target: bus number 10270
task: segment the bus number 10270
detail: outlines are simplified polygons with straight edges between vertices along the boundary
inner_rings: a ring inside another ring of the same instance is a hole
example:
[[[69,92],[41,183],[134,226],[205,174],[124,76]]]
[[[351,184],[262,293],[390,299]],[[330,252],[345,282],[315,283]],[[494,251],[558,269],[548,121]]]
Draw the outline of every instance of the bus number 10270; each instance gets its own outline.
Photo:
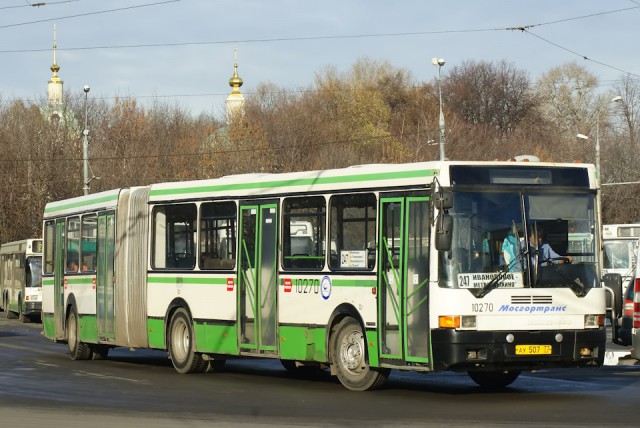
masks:
[[[319,294],[320,290],[320,279],[294,279],[294,285],[296,293],[309,294],[313,293],[314,294]]]
[[[493,312],[494,308],[494,307],[493,303],[473,303],[472,306],[472,312],[477,313]]]

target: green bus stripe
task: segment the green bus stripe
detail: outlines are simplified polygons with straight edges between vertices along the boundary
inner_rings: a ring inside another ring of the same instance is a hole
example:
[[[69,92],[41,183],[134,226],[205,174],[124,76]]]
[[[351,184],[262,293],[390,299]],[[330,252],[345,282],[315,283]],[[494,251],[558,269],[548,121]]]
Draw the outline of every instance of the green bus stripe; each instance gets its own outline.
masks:
[[[377,283],[376,279],[368,280],[338,279],[332,279],[332,286],[337,287],[375,287]],[[290,277],[280,274],[280,286],[283,286],[285,278],[288,279],[294,278],[297,279],[296,277]]]
[[[93,278],[65,278],[67,284],[72,285],[89,285],[93,283]]]
[[[395,179],[417,178],[438,175],[438,170],[415,170],[409,171],[364,174],[330,177],[314,177],[310,178],[261,182],[229,184],[225,184],[168,189],[155,189],[150,192],[150,197],[159,196],[164,196],[180,194],[201,193],[208,192],[266,188],[275,187],[286,187],[312,185],[319,185],[341,183],[376,181]]]
[[[74,208],[105,202],[113,201],[117,201],[118,197],[118,194],[100,197],[93,199],[86,199],[72,203],[69,203],[65,205],[62,205],[46,207],[44,213],[45,215],[60,211],[68,210]]]
[[[152,276],[148,276],[148,284],[179,284],[177,283],[186,284],[202,284],[207,285],[211,284],[218,285],[227,285],[227,277],[219,278],[221,277],[186,277],[170,276],[164,277]],[[231,276],[235,279],[235,273]]]

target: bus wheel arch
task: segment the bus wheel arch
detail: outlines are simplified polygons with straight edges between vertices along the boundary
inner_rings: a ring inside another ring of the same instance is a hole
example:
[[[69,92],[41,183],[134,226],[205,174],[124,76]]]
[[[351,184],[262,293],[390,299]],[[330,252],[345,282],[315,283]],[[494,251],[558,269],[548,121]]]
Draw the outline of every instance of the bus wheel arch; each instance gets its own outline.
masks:
[[[361,316],[353,305],[344,303],[335,308],[328,320],[325,341],[325,347],[327,354],[325,357],[327,362],[332,363],[331,358],[332,354],[331,349],[333,336],[336,332],[337,325],[346,317],[351,317],[357,320],[363,326],[363,322]]]
[[[183,374],[201,372],[207,371],[208,366],[208,361],[206,361],[201,353],[196,352],[196,344],[195,331],[191,314],[187,306],[184,302],[177,302],[173,301],[168,311],[168,324],[165,331],[166,345],[172,363],[177,372]]]
[[[365,330],[361,318],[350,310],[337,312],[331,324],[329,342],[329,349],[331,368],[331,373],[337,376],[341,383],[348,389],[356,391],[364,391],[382,387],[388,378],[389,369],[374,368],[369,365],[369,357]]]

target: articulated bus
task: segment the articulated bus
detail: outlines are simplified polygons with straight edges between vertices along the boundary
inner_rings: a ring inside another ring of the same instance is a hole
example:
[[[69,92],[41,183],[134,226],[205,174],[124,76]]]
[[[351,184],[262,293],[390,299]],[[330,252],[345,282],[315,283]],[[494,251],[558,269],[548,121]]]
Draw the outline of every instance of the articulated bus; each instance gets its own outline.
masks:
[[[28,239],[2,244],[0,248],[0,274],[1,300],[2,308],[5,312],[6,318],[11,319],[19,319],[25,323],[35,319],[40,319],[42,300],[42,280],[41,275],[42,247],[43,243],[41,239]]]
[[[597,243],[600,227],[593,165],[522,162],[445,162],[369,165],[330,170],[275,174],[254,174],[118,189],[46,204],[44,215],[44,285],[43,324],[45,337],[65,343],[73,360],[104,358],[111,347],[148,348],[166,351],[177,372],[184,373],[221,369],[227,359],[257,357],[279,359],[288,371],[311,365],[330,370],[348,390],[369,390],[383,385],[391,369],[419,371],[464,371],[480,386],[503,387],[514,381],[521,372],[540,368],[596,366],[603,364],[606,335],[604,328],[605,288],[601,281]],[[528,236],[542,231],[558,253],[573,256],[574,263],[543,263]],[[506,262],[501,246],[511,235],[521,242],[516,257]],[[589,246],[569,249],[569,233],[585,233]]]

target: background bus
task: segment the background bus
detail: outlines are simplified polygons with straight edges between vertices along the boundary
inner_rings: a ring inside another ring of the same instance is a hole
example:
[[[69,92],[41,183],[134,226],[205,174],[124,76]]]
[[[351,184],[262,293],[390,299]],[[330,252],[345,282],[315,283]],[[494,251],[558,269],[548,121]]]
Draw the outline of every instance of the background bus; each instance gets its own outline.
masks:
[[[0,272],[1,304],[7,318],[12,319],[18,318],[25,323],[36,319],[40,319],[42,303],[42,281],[41,274],[42,268],[41,264],[42,258],[42,239],[28,239],[2,244],[0,248]]]
[[[621,275],[623,283],[623,295],[634,274],[635,268],[635,262],[638,251],[638,246],[640,235],[640,222],[633,224],[612,224],[604,225],[602,234],[604,247],[603,274],[612,273],[617,273]]]
[[[593,244],[600,226],[596,204],[597,189],[593,165],[522,162],[449,162],[360,166],[333,170],[234,176],[208,180],[155,184],[144,187],[118,189],[46,204],[44,215],[43,324],[45,337],[67,344],[71,359],[105,358],[112,347],[164,349],[180,374],[221,368],[227,358],[260,357],[280,359],[287,370],[310,364],[330,370],[348,390],[368,390],[383,385],[391,369],[422,371],[465,371],[480,385],[499,388],[513,382],[521,371],[541,368],[595,366],[603,364],[606,336],[604,328],[605,292],[600,279],[600,249]],[[540,259],[533,247],[541,230],[559,254],[571,255],[575,264]],[[501,246],[512,233],[523,240],[510,264],[505,264]],[[569,232],[584,234],[578,246],[570,246]]]
[[[612,320],[613,325],[612,341],[623,346],[631,345],[630,329],[629,322],[625,320],[625,314],[629,309],[624,306],[629,287],[634,287],[633,283],[640,240],[640,222],[632,224],[611,224],[603,226],[603,274],[620,274],[622,281],[622,288],[613,287],[613,299],[610,306],[615,309],[615,315]]]

